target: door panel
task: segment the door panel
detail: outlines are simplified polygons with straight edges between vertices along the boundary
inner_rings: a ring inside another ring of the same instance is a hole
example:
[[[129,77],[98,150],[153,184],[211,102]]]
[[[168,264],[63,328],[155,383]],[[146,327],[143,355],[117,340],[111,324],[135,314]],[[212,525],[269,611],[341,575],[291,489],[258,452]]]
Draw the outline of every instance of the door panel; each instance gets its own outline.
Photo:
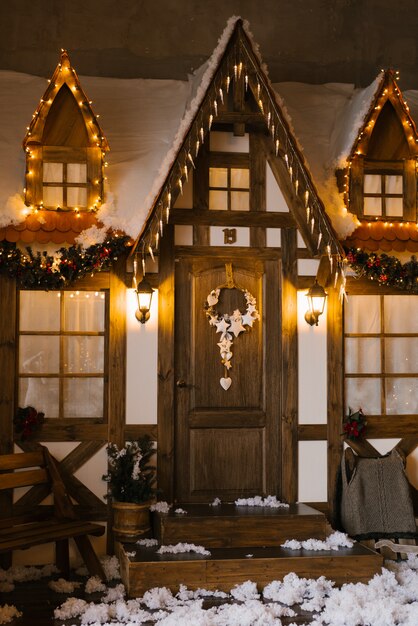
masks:
[[[280,324],[278,270],[278,261],[233,260],[234,281],[240,287],[246,289],[256,298],[260,319],[244,332],[233,338],[231,368],[227,373],[222,363],[218,344],[221,335],[210,325],[204,309],[207,296],[215,288],[226,282],[225,264],[229,259],[183,258],[176,265],[176,308],[175,341],[176,345],[175,470],[175,497],[180,502],[209,501],[215,497],[232,500],[237,497],[270,493],[279,495],[277,490],[280,483],[279,450],[280,403],[279,387],[280,375]],[[242,292],[236,289],[222,289],[216,309],[219,313],[231,313],[238,308],[244,314],[246,305]],[[227,391],[220,386],[220,377],[231,377],[232,383]]]

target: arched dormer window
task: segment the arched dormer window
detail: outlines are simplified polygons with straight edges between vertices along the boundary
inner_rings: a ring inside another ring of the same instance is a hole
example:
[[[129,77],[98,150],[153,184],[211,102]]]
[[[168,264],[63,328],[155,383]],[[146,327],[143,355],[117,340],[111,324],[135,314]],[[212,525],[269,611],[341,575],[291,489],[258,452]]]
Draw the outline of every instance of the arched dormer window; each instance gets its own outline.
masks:
[[[96,210],[101,204],[103,197],[103,162],[108,146],[87,98],[82,89],[75,71],[71,66],[67,53],[63,51],[58,65],[34,116],[23,144],[26,154],[26,182],[25,203],[35,209],[83,212]]]
[[[418,140],[414,123],[394,79],[392,72],[388,71],[385,75],[356,143],[352,150],[348,179],[349,189],[349,203],[350,211],[356,214],[359,219],[393,221],[416,220],[416,161],[418,154],[417,144]]]

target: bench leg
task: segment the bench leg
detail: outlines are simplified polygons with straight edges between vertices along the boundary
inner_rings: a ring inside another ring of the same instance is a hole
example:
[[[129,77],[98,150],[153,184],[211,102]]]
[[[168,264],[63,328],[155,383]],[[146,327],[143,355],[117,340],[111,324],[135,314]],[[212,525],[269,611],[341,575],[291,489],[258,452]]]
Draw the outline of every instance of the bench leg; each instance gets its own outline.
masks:
[[[100,562],[92,546],[89,538],[86,535],[82,536],[74,537],[75,542],[82,557],[85,563],[90,574],[93,575],[98,576],[102,581],[106,581],[106,577],[104,571]]]
[[[69,544],[68,539],[63,539],[55,542],[56,544],[56,565],[59,570],[64,574],[68,576],[70,570],[69,557]]]

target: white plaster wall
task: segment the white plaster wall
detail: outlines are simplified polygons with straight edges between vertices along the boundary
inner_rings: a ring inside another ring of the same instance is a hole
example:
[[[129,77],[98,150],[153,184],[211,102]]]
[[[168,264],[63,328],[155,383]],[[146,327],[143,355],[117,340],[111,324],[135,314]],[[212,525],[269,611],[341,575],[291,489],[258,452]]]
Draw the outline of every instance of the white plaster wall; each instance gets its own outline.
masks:
[[[323,502],[327,500],[327,441],[301,441],[299,444],[299,466],[298,489],[298,501],[305,502]]]
[[[149,321],[142,325],[135,319],[135,312],[137,305],[136,296],[132,289],[127,292],[127,355],[126,410],[126,424],[157,424],[157,368],[158,290],[154,292],[152,302]]]
[[[327,336],[326,329],[326,309],[320,318],[318,326],[309,326],[304,318],[307,307],[306,291],[298,291],[298,366],[299,424],[327,424],[327,382],[326,349]],[[327,441],[300,441],[299,446],[299,454],[298,501],[318,502],[327,500]]]

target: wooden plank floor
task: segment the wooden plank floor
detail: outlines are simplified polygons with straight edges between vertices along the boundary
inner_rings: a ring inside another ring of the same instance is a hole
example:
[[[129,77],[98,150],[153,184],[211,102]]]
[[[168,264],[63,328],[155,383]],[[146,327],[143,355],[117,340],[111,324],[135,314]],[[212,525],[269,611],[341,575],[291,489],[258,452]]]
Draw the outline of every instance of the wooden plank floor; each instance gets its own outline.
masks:
[[[44,578],[40,580],[22,583],[17,583],[14,592],[0,594],[0,605],[8,604],[15,605],[24,615],[8,623],[9,626],[80,626],[80,619],[73,618],[66,621],[53,619],[54,609],[61,605],[69,597],[78,597],[90,601],[100,602],[101,593],[85,595],[84,586],[86,580],[74,575],[70,579],[82,581],[83,585],[70,594],[64,594],[53,592],[48,586],[49,578]],[[296,617],[289,618],[283,617],[281,619],[284,626],[295,622],[299,626],[308,626],[311,622],[311,614],[301,611],[297,605],[292,609],[297,613]],[[211,599],[204,602],[203,606],[207,609],[217,605],[222,604],[222,600]],[[142,626],[154,626],[156,622],[146,622]]]

